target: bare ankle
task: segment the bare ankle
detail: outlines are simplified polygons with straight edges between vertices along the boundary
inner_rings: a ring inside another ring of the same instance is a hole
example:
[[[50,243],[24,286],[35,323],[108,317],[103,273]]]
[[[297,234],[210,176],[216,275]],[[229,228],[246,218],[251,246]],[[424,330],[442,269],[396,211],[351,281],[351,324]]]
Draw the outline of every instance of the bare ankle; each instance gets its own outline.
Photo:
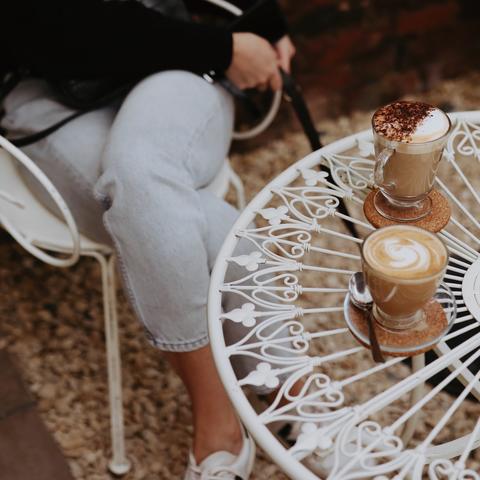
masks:
[[[235,420],[227,423],[222,422],[218,424],[204,425],[200,425],[195,429],[195,433],[193,451],[197,463],[201,463],[208,456],[218,451],[226,451],[235,455],[239,453],[242,447],[243,441],[243,436],[240,424],[235,417]]]

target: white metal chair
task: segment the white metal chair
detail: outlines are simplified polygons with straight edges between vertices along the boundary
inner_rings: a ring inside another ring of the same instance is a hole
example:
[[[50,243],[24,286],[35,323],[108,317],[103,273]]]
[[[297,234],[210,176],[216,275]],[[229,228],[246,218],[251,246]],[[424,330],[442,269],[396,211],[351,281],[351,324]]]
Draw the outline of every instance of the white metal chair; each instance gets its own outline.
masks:
[[[48,178],[22,151],[0,136],[0,225],[6,230],[31,254],[48,264],[59,267],[68,267],[74,264],[80,256],[89,256],[95,258],[101,266],[108,375],[111,428],[112,457],[109,463],[109,470],[118,476],[127,473],[131,467],[125,452],[121,378],[121,362],[120,358],[115,283],[115,256],[111,247],[91,240],[79,233],[74,219],[62,197]],[[231,182],[236,189],[238,206],[242,210],[246,204],[242,182],[232,169],[227,158],[223,167],[208,189],[221,198],[225,195]],[[17,161],[30,171],[49,193],[63,216],[63,221],[56,217],[40,203],[27,187],[17,167]],[[50,252],[66,253],[67,258],[54,256]]]

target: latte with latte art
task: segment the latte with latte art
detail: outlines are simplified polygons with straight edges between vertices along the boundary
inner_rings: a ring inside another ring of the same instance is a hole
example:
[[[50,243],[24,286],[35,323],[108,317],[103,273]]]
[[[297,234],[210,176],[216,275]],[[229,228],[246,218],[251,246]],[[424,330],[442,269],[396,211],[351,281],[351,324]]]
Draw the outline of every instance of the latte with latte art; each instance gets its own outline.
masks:
[[[428,232],[405,226],[399,226],[380,232],[367,240],[364,250],[365,260],[377,271],[393,277],[410,279],[427,277],[435,274],[444,268],[446,257],[444,244],[435,236]]]
[[[444,275],[448,261],[448,252],[444,244],[435,234],[414,226],[398,225],[393,225],[376,230],[367,237],[362,246],[362,265],[367,285],[374,301],[373,314],[376,320],[384,327],[395,330],[410,328],[424,317],[422,309],[433,297]]]

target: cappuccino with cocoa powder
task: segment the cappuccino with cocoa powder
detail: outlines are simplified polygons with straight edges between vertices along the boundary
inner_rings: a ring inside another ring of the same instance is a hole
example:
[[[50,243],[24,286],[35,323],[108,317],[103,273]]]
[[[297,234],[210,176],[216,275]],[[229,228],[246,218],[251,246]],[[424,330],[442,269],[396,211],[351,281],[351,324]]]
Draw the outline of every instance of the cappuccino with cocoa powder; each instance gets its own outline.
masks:
[[[419,210],[417,215],[413,214],[412,219],[419,218],[428,213],[426,204],[421,209],[421,202],[425,201],[434,184],[435,177],[451,125],[449,118],[442,110],[424,103],[419,102],[397,101],[376,110],[372,120],[376,161],[375,168],[375,182],[386,199],[392,206],[408,208],[416,206]]]
[[[400,142],[411,144],[417,144],[429,142],[436,140],[444,136],[449,129],[450,125],[448,116],[440,109],[421,102],[407,101],[397,101],[380,108],[375,113],[372,121],[374,129],[378,134],[391,141]]]
[[[402,329],[410,327],[422,318],[422,309],[425,305],[434,295],[443,277],[448,261],[448,252],[442,241],[434,234],[422,229],[411,226],[396,225],[379,229],[367,237],[362,246],[362,261],[365,278],[375,304],[373,312],[377,321],[387,328],[396,329]]]

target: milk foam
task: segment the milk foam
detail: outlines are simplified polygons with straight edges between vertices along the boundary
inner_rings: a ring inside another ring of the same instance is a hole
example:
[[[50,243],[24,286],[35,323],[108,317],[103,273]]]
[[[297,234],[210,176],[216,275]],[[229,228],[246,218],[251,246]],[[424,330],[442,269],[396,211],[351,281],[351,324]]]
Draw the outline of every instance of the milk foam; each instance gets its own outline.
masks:
[[[409,227],[396,226],[377,231],[368,238],[364,247],[364,256],[369,265],[374,269],[397,278],[422,278],[437,273],[443,269],[446,259],[445,249],[441,241],[430,233]]]
[[[441,138],[448,133],[450,126],[450,122],[448,116],[441,110],[425,103],[413,101],[395,101],[378,109],[375,113],[372,119],[372,124],[375,132],[379,135],[396,142],[414,143],[415,144],[429,142]]]
[[[385,266],[391,269],[402,270],[408,269],[417,272],[428,272],[431,261],[431,255],[429,249],[424,245],[414,240],[409,240],[397,238],[387,238],[382,241],[377,243],[376,248],[382,250],[381,255],[386,261]],[[371,253],[375,254],[375,250]]]
[[[449,120],[445,113],[439,109],[435,108],[432,112],[429,113],[427,117],[423,119],[411,134],[411,143],[421,143],[435,140],[446,134],[449,128]]]

